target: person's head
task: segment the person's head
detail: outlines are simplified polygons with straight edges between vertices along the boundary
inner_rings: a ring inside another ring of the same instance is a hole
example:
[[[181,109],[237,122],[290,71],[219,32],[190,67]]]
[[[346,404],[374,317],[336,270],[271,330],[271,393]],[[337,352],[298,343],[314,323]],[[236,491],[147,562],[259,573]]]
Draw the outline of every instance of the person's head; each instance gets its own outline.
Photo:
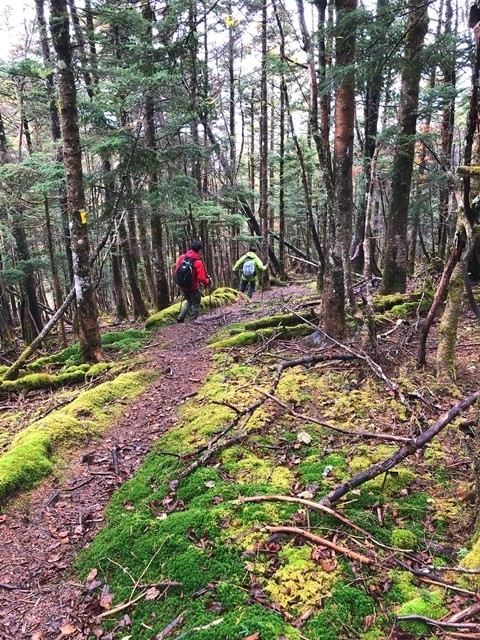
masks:
[[[251,252],[256,253],[257,247],[255,244],[251,243],[248,248],[248,251]]]
[[[195,252],[197,253],[201,251],[203,248],[203,246],[201,242],[197,240],[195,241],[193,241],[190,248]]]

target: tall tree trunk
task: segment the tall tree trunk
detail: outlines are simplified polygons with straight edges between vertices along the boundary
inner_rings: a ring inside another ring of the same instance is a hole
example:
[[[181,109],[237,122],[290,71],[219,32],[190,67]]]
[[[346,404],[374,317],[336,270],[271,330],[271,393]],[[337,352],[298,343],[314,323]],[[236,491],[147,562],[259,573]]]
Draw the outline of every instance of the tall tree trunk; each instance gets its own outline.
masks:
[[[267,0],[262,0],[261,43],[262,50],[261,65],[260,98],[260,161],[259,184],[260,195],[259,202],[259,215],[261,230],[261,254],[263,262],[267,264],[269,253],[268,216],[268,114],[267,69]],[[262,273],[262,289],[269,288],[269,284],[268,269]]]
[[[103,356],[98,319],[98,311],[95,299],[89,258],[90,248],[87,226],[88,215],[85,209],[85,198],[82,165],[82,157],[78,121],[76,91],[72,64],[71,45],[69,31],[69,21],[66,0],[51,0],[50,27],[54,46],[57,56],[57,70],[61,126],[66,174],[68,210],[71,232],[75,290],[77,305],[80,347],[83,358],[87,361],[98,362],[103,361]]]
[[[452,162],[452,154],[455,119],[455,98],[453,95],[445,105],[443,109],[441,125],[441,135],[442,163],[444,168],[447,172],[451,170]],[[441,186],[439,196],[438,247],[438,255],[443,260],[445,260],[448,236],[448,227],[450,196],[450,186],[447,184]],[[453,48],[448,57],[444,56],[444,61],[441,68],[444,84],[453,88],[456,86],[456,47],[453,43]],[[452,37],[452,23],[453,13],[451,0],[445,0],[445,25],[444,32],[447,38]]]
[[[336,0],[336,65],[342,75],[335,92],[335,116],[334,155],[333,164],[335,196],[327,224],[328,228],[327,232],[329,257],[327,263],[322,301],[322,318],[326,333],[336,339],[343,339],[345,332],[345,290],[347,270],[349,266],[353,201],[352,166],[353,154],[354,116],[354,86],[355,78],[352,65],[355,57],[355,29],[348,14],[356,10],[356,0]]]
[[[22,219],[23,215],[23,210],[18,206],[14,216],[12,226],[12,234],[15,239],[16,245],[16,251],[19,262],[22,263],[23,277],[22,288],[26,294],[22,296],[21,309],[22,328],[24,340],[28,344],[32,342],[34,338],[38,336],[43,326],[40,308],[37,297],[37,285],[30,260],[30,255],[24,223]]]
[[[404,58],[401,82],[397,137],[392,172],[392,192],[388,216],[385,249],[385,258],[382,287],[383,293],[405,292],[408,272],[408,249],[407,245],[408,213],[414,154],[414,137],[416,130],[419,89],[421,74],[421,54],[428,25],[427,6],[423,0],[409,0],[409,20],[404,52]]]
[[[61,138],[60,122],[55,90],[54,83],[54,75],[52,70],[45,78],[45,89],[48,101],[48,105],[50,129],[53,142],[57,143]],[[63,235],[70,283],[73,283],[73,264],[71,246],[70,230],[68,223],[67,200],[65,190],[62,189],[59,196],[59,204],[63,230]],[[52,62],[46,24],[44,9],[44,4],[45,0],[35,0],[36,10],[36,17],[38,25],[43,60],[46,67],[49,68]],[[63,150],[60,146],[57,151],[57,161],[63,164]],[[63,317],[61,320],[63,333]]]
[[[372,74],[368,76],[365,91],[364,122],[364,141],[362,151],[362,174],[359,187],[359,195],[351,250],[353,257],[351,261],[352,270],[358,273],[362,273],[364,269],[364,257],[363,246],[365,226],[365,219],[367,200],[370,189],[370,181],[373,176],[370,169],[371,163],[376,146],[376,142],[382,85],[382,71],[384,62],[382,58],[378,64],[372,61],[374,66]],[[377,0],[376,16],[379,21],[385,9],[388,5],[388,0]],[[370,257],[373,261],[373,253]],[[369,268],[373,267],[373,263]]]
[[[131,253],[131,249],[126,225],[124,220],[122,219],[119,224],[119,232],[121,243],[122,254],[124,258],[128,280],[133,299],[134,313],[135,319],[145,319],[149,315],[145,305],[139,284],[136,268],[135,260]]]

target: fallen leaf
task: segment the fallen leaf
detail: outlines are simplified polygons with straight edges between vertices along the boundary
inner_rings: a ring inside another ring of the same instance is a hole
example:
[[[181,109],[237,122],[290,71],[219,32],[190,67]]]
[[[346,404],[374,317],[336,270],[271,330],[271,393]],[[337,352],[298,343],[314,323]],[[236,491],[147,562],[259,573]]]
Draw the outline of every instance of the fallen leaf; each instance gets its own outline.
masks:
[[[100,595],[99,603],[101,607],[107,610],[110,609],[113,600],[113,596],[109,593],[109,589],[108,585],[105,585],[102,590],[101,597]]]
[[[259,640],[260,636],[260,635],[257,631],[255,634],[251,635],[244,639],[245,640]]]
[[[91,568],[93,569],[90,569],[89,573],[86,579],[86,582],[89,582],[95,579],[98,573],[98,570],[95,568]]]
[[[36,632],[31,636],[31,640],[43,640],[44,638],[43,633],[41,632]]]
[[[62,627],[61,625],[60,630],[63,635],[70,635],[74,633],[76,633],[77,629],[73,625],[69,624],[63,626]]]
[[[154,587],[152,587],[147,590],[145,597],[145,600],[150,601],[155,600],[159,595],[159,591]]]

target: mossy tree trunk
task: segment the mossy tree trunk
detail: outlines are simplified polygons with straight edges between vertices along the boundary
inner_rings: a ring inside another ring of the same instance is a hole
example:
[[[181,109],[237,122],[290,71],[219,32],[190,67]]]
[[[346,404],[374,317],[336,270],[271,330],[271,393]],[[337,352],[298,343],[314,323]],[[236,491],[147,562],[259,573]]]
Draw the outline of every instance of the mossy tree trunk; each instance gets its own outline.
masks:
[[[463,271],[461,262],[457,262],[450,279],[446,308],[442,316],[438,331],[439,335],[439,341],[437,349],[436,366],[437,364],[437,378],[444,380],[448,380],[455,381],[456,376],[455,371],[455,349],[457,338],[457,334],[458,324],[462,306],[464,287],[464,282]]]

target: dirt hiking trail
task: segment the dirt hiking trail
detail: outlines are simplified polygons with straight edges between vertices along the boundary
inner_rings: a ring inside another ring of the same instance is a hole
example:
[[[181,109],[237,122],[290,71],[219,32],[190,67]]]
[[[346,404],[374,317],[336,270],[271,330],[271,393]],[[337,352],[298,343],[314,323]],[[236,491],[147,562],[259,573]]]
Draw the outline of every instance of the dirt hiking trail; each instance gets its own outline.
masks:
[[[176,424],[178,408],[197,392],[209,372],[211,354],[205,347],[206,339],[220,327],[233,322],[283,312],[290,299],[314,293],[298,285],[256,293],[251,302],[242,301],[201,316],[197,322],[165,327],[153,335],[151,344],[144,349],[145,367],[159,371],[161,375],[156,383],[133,404],[126,406],[122,417],[98,440],[87,443],[80,449],[70,450],[63,466],[35,490],[9,504],[0,518],[0,640],[79,640],[93,636],[83,631],[88,623],[88,604],[80,597],[85,588],[75,580],[72,567],[76,554],[90,542],[104,523],[103,512],[113,492],[135,473],[156,439]],[[102,633],[99,637],[105,640],[111,637]]]

